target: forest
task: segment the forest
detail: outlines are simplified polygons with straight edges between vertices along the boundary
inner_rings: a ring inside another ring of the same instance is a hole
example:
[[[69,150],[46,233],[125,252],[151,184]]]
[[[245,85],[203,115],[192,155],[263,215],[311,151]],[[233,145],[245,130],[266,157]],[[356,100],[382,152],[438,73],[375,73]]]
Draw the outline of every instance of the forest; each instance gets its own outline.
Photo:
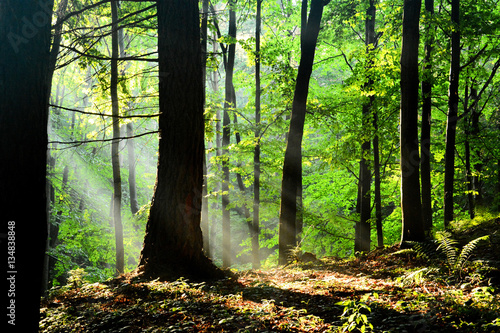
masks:
[[[156,0],[7,0],[0,2],[0,154],[2,250],[6,255],[4,286],[4,320],[14,331],[75,332],[493,332],[500,330],[500,84],[500,7],[498,0]]]

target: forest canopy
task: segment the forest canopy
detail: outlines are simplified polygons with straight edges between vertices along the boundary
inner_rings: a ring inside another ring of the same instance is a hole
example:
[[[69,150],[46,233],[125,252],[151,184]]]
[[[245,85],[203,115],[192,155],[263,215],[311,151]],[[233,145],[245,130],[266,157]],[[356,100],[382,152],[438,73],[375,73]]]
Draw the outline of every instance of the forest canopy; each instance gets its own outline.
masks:
[[[133,270],[137,266],[156,177],[158,142],[158,84],[163,75],[158,69],[156,5],[146,1],[118,1],[116,19],[113,23],[110,2],[55,1],[52,40],[61,40],[54,69],[50,99],[48,180],[51,186],[50,224],[52,229],[49,252],[52,262],[50,284],[64,284],[69,270],[83,266],[93,281],[101,280],[116,273],[113,207],[114,188],[111,147],[116,142],[121,183],[121,217],[123,225],[124,270]],[[317,42],[307,101],[301,153],[301,189],[298,200],[296,241],[302,251],[343,258],[355,255],[355,239],[365,237],[363,251],[400,242],[402,234],[400,128],[403,1],[331,1],[324,5]],[[227,250],[226,266],[245,268],[252,264],[252,234],[258,232],[259,265],[275,265],[277,258],[282,172],[296,82],[301,58],[301,36],[308,13],[307,1],[259,1],[261,26],[257,53],[256,26],[256,1],[200,2],[200,16],[205,64],[205,158],[206,166],[202,224],[205,253],[220,266]],[[443,229],[450,222],[473,217],[478,211],[499,209],[499,152],[497,147],[499,98],[499,10],[495,1],[460,1],[459,22],[452,19],[453,3],[437,2],[429,9],[427,0],[416,21],[420,37],[417,52],[417,84],[429,84],[432,90],[412,92],[420,141],[412,158],[417,167],[427,158],[430,167],[421,171],[427,190],[422,180],[422,204],[429,206],[427,234]],[[448,164],[450,71],[454,33],[459,32],[459,67],[452,173],[452,220],[446,220],[443,211]],[[255,181],[254,158],[257,145],[259,149],[259,219],[253,223]],[[117,64],[117,113],[113,113],[110,91],[113,59]],[[224,241],[223,214],[229,219],[230,241]],[[118,54],[112,54],[113,26],[117,29]],[[258,61],[260,78],[257,102],[255,76]],[[422,116],[424,105],[429,105],[432,112]],[[260,109],[256,117],[256,102]]]

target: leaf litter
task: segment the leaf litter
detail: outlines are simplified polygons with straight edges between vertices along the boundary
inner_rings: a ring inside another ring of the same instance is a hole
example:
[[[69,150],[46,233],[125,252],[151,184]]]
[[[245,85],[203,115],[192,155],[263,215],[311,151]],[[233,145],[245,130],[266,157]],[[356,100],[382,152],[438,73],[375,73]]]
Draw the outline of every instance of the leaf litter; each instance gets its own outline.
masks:
[[[214,282],[196,283],[183,279],[172,282],[160,281],[147,281],[132,273],[101,283],[73,285],[54,290],[42,301],[41,310],[40,332],[341,332],[345,331],[402,332],[500,332],[500,298],[497,290],[479,279],[464,285],[454,284],[439,275],[429,275],[411,283],[403,283],[401,277],[407,272],[416,271],[426,266],[418,258],[402,255],[393,255],[399,249],[395,245],[352,260],[324,258],[313,263],[295,263],[284,268],[236,272],[233,277]],[[349,316],[342,316],[350,311],[363,311]]]

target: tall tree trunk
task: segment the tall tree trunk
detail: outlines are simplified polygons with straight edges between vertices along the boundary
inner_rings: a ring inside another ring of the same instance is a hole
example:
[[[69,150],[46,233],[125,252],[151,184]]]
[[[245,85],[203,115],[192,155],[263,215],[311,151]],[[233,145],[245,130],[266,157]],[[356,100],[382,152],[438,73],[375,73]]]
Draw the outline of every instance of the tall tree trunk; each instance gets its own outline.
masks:
[[[203,159],[203,182],[202,201],[201,224],[203,239],[203,248],[206,256],[210,257],[209,211],[208,202],[208,181],[207,177],[208,173],[207,162],[207,155],[205,149]],[[202,0],[202,11],[201,34],[202,39],[201,44],[202,62],[203,88],[203,94],[204,108],[206,105],[207,73],[206,67],[208,55],[207,53],[208,37],[208,22],[209,0]]]
[[[307,98],[315,51],[320,25],[324,5],[322,0],[311,0],[311,7],[308,20],[302,41],[301,46],[301,56],[296,83],[292,107],[291,117],[286,150],[284,159],[282,185],[281,190],[281,199],[279,229],[279,264],[283,265],[288,262],[290,249],[294,247],[296,243],[297,190],[302,170],[301,153],[301,146],[305,119]]]
[[[131,138],[127,140],[127,158],[129,175],[128,176],[129,193],[130,201],[130,210],[133,215],[139,211],[140,207],[138,201],[137,195],[136,172],[136,166],[135,145],[134,140],[135,139]],[[118,45],[120,58],[123,58],[127,56],[125,40],[127,39],[127,35],[124,33],[123,29],[118,29]],[[134,134],[134,127],[133,122],[126,123],[126,132],[128,137],[132,137]],[[123,66],[120,75],[124,77],[126,73],[126,66]],[[126,103],[128,104],[127,109],[131,109],[131,103]],[[118,9],[120,8],[118,3]]]
[[[118,42],[118,0],[111,1],[112,23],[111,78],[110,88],[111,94],[113,122],[113,138],[111,150],[113,177],[113,218],[115,233],[116,259],[116,274],[120,274],[124,272],[124,256],[123,233],[123,229],[121,217],[121,201],[122,197],[121,182],[119,149],[120,137],[119,104],[118,97],[118,63],[117,59],[119,55]]]
[[[375,215],[376,226],[377,242],[377,248],[384,248],[383,228],[382,221],[382,213],[381,190],[380,158],[379,142],[378,127],[378,114],[376,110],[374,110],[373,114],[374,120],[373,118],[374,132],[375,132],[373,140],[374,171],[375,184],[374,193]]]
[[[432,95],[432,88],[433,84],[432,75],[432,53],[434,41],[434,33],[432,30],[433,25],[432,23],[434,12],[434,0],[425,0],[425,32],[426,36],[424,50],[425,55],[423,69],[424,73],[421,85],[422,97],[422,109],[421,142],[421,158],[420,165],[421,169],[422,203],[422,215],[425,233],[427,238],[431,236],[432,222],[432,197],[431,188],[432,190],[431,177],[430,155],[431,137],[430,139],[431,127]]]
[[[129,173],[128,177],[130,200],[130,208],[133,215],[137,213],[140,207],[139,206],[137,194],[136,173],[136,165],[135,146],[134,139],[131,138],[127,140],[128,166]],[[129,122],[126,126],[127,132],[127,137],[132,137],[134,134],[133,122]]]
[[[44,258],[43,271],[42,286],[41,288],[42,292],[42,296],[45,297],[47,293],[50,288],[49,278],[50,272],[50,257],[48,253],[50,249],[50,244],[52,233],[55,227],[55,223],[53,223],[51,217],[53,210],[55,206],[55,190],[52,181],[54,178],[56,159],[51,156],[50,149],[47,152],[47,180],[46,184],[47,188],[48,208],[48,220],[47,227],[48,237],[46,241],[46,254]],[[49,120],[48,129],[49,136],[50,136],[51,128],[51,124]],[[56,144],[54,144],[53,149],[56,149]]]
[[[4,312],[4,322],[10,332],[38,332],[39,309],[48,223],[46,179],[48,133],[47,133],[50,78],[48,71],[51,34],[51,24],[53,1],[4,0],[0,4],[0,116],[0,155],[4,160],[0,165],[0,201],[2,205],[0,212],[1,233],[8,236],[2,240],[2,251],[5,259],[3,273],[4,296],[1,301]],[[11,283],[15,284],[15,291],[11,289]]]
[[[54,30],[53,37],[52,46],[50,50],[47,78],[48,99],[51,100],[52,80],[56,65],[60,47],[60,43],[62,38],[62,27],[61,20],[66,11],[67,4],[68,0],[62,0],[59,5],[56,13],[57,17],[57,23],[59,23]],[[51,286],[51,265],[55,260],[47,255],[44,257],[44,277],[42,283],[42,290],[44,297]],[[47,252],[51,247],[51,237],[55,231],[57,238],[58,226],[54,225],[50,223],[50,215],[49,217],[47,247]],[[52,204],[54,204],[53,196],[54,192],[53,186],[47,182],[49,189],[49,199]],[[59,100],[59,84],[56,90],[56,96],[53,104],[57,105],[61,102],[62,104],[62,96]],[[49,160],[49,164],[48,169],[54,169],[55,165],[55,159],[54,161],[50,161],[50,152],[48,152]],[[47,104],[48,114],[50,114],[50,108]],[[63,85],[63,91],[61,95],[64,95],[65,88]],[[56,124],[57,129],[60,124]],[[50,165],[53,162],[54,164]]]
[[[218,161],[221,155],[222,157],[222,138],[221,134],[222,130],[221,121],[221,110],[218,106],[216,109],[216,119],[218,120],[215,125],[216,133],[215,137],[216,155]],[[219,79],[217,71],[213,71],[211,84],[213,92],[217,92],[219,88]],[[215,224],[215,222],[220,220],[216,218],[212,223],[212,227],[210,231],[210,239],[215,240],[217,235],[217,227]],[[212,48],[213,53],[216,53],[218,49],[218,44],[216,41],[216,34],[214,33]],[[215,258],[216,254],[216,249],[215,242],[211,242],[211,248],[210,252],[211,254],[211,258]],[[215,192],[218,193],[222,190],[222,185],[220,181],[216,185]],[[217,168],[217,173],[221,175],[221,167],[218,163]],[[219,206],[217,201],[215,208],[214,206],[214,211],[220,211]]]
[[[401,243],[408,241],[424,241],[425,235],[422,220],[420,190],[418,132],[419,78],[418,61],[419,39],[419,23],[421,4],[421,0],[404,0],[402,53],[401,58],[401,103],[400,120],[401,178],[402,237]]]
[[[478,106],[479,104],[479,97],[477,87],[474,81],[471,90],[471,98],[473,103],[470,116],[470,133],[473,145],[472,150],[474,154],[474,158],[472,166],[474,171],[472,174],[472,188],[474,196],[474,210],[476,205],[482,205],[482,182],[480,176],[483,169],[481,150],[477,148],[477,144],[473,144],[475,143],[480,131],[479,125],[479,121],[481,113]]]
[[[159,129],[160,133],[158,171],[154,195],[146,228],[146,233],[140,260],[141,269],[146,275],[174,279],[181,277],[204,279],[222,277],[221,273],[204,254],[200,220],[203,177],[204,126],[203,105],[203,83],[201,62],[200,27],[198,0],[162,0],[157,2],[158,20],[158,42],[160,79],[159,90]]]
[[[474,218],[475,214],[474,195],[472,173],[470,159],[470,133],[466,132],[466,136],[464,144],[465,165],[466,173],[467,194],[468,210],[470,219]]]
[[[371,181],[371,171],[369,167],[369,159],[371,147],[371,142],[370,133],[372,132],[371,125],[372,112],[374,101],[374,96],[370,95],[367,102],[362,107],[362,121],[363,135],[368,137],[362,137],[359,185],[360,217],[360,221],[356,223],[355,234],[355,244],[354,248],[355,252],[368,252],[370,249],[370,237],[371,197],[370,193]],[[368,9],[366,10],[365,29],[365,37],[366,51],[369,59],[373,50],[375,49],[375,18],[376,10],[374,0],[370,0]],[[365,91],[369,92],[372,88],[374,81],[370,74],[367,81],[364,87]],[[373,61],[368,59],[366,71],[368,74],[373,66]]]
[[[59,227],[62,221],[62,217],[63,211],[59,210],[55,217],[54,224],[51,226],[49,234],[49,249],[55,249],[60,242],[58,237],[59,231]],[[50,255],[48,265],[48,284],[49,290],[52,286],[53,281],[55,274],[55,269],[56,259]],[[69,167],[66,165],[63,170],[62,187],[63,195],[66,191],[69,177]],[[63,199],[58,202],[62,204]]]
[[[454,161],[455,155],[456,131],[458,116],[458,108],[459,98],[458,94],[460,69],[460,27],[459,23],[460,7],[460,0],[451,0],[451,17],[453,28],[451,39],[451,60],[449,82],[448,111],[446,133],[445,164],[444,197],[444,224],[447,229],[450,223],[453,219],[454,215],[454,211],[453,207],[454,203],[453,197],[454,185],[454,172],[455,165]]]
[[[234,94],[233,77],[235,54],[235,43],[230,43],[228,49],[225,85],[225,97],[223,117],[222,150],[224,155],[222,168],[223,172],[222,192],[222,207],[223,259],[223,267],[230,267],[232,262],[231,237],[230,212],[228,207],[229,203],[229,155],[228,148],[230,141],[230,125],[229,110],[236,107],[236,98]],[[233,38],[236,38],[236,14],[235,10],[236,4],[236,0],[231,0],[229,14],[229,30],[228,35]]]
[[[252,231],[251,237],[252,249],[252,268],[256,269],[260,268],[260,248],[259,244],[260,204],[260,146],[261,106],[261,85],[260,74],[261,56],[260,45],[261,23],[261,10],[262,0],[257,0],[256,9],[256,28],[255,37],[256,41],[255,60],[255,130],[254,134],[255,138],[254,157],[254,187],[253,208]]]

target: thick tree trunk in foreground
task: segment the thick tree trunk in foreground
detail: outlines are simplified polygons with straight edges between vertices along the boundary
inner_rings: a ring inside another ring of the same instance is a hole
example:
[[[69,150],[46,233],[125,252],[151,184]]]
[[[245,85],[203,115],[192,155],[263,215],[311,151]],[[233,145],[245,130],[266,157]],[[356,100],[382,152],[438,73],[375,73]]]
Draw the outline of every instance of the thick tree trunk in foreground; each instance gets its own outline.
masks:
[[[36,332],[38,328],[42,277],[48,225],[46,182],[47,152],[48,136],[47,132],[49,87],[48,78],[50,43],[50,29],[53,1],[2,0],[0,5],[0,155],[4,159],[0,166],[0,199],[1,205],[0,216],[1,234],[6,237],[0,238],[3,263],[2,279],[3,293],[2,302],[3,316],[2,321],[8,332]]]
[[[453,202],[455,162],[454,164],[455,153],[456,131],[458,116],[458,108],[459,98],[458,93],[459,85],[460,63],[460,52],[461,48],[460,43],[459,11],[460,0],[452,0],[451,20],[453,24],[453,28],[451,40],[451,59],[449,83],[448,110],[446,133],[445,164],[444,197],[444,224],[447,229],[454,216]]]
[[[419,21],[421,4],[421,0],[404,0],[402,53],[401,60],[401,103],[400,120],[401,178],[402,237],[401,243],[408,241],[423,241],[425,237],[422,220],[420,191],[418,129],[419,82],[418,59],[419,37]]]
[[[159,128],[160,132],[158,174],[150,214],[146,228],[146,234],[140,260],[141,269],[146,275],[172,279],[183,276],[195,279],[207,279],[221,277],[221,273],[203,253],[202,248],[203,244],[200,226],[203,174],[204,128],[203,105],[203,83],[201,61],[199,12],[197,0],[163,0],[158,2],[158,39],[160,83],[160,105]]]
[[[306,106],[309,84],[314,58],[315,51],[323,9],[323,0],[312,0],[309,17],[301,44],[301,58],[296,83],[286,150],[284,159],[281,198],[279,229],[279,264],[283,265],[287,263],[289,259],[289,252],[296,244],[297,193],[298,183],[302,172],[301,159],[301,147],[306,110]]]

